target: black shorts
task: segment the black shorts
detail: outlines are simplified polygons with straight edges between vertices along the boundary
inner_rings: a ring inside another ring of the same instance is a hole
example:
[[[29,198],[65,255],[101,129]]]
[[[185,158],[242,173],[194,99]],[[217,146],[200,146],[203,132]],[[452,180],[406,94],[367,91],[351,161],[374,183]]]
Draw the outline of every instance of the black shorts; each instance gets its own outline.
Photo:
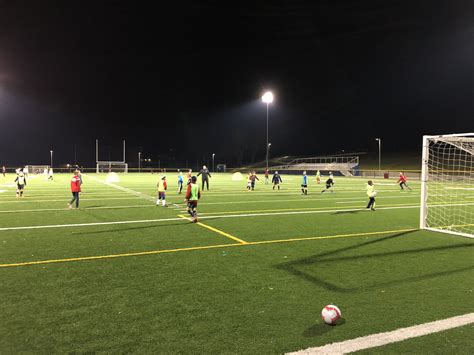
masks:
[[[23,190],[24,189],[24,185],[22,185],[18,184],[17,186],[19,190]]]
[[[188,201],[188,208],[193,209],[197,208],[198,201],[194,200],[192,201]]]
[[[307,188],[307,185],[305,184],[301,184],[302,189],[303,188]]]

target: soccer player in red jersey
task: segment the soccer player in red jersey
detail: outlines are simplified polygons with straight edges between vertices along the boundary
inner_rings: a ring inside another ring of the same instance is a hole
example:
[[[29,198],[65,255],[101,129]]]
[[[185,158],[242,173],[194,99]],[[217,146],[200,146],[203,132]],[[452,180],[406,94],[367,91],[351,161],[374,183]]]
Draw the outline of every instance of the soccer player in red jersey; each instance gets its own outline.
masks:
[[[71,190],[73,197],[71,201],[68,204],[69,209],[73,208],[72,207],[72,205],[75,201],[76,209],[79,207],[79,194],[81,191],[81,185],[82,183],[81,178],[79,175],[79,171],[75,169],[74,175],[71,180]]]
[[[412,190],[407,184],[407,178],[404,174],[403,172],[400,172],[399,180],[397,182],[400,186],[402,191],[403,189],[404,191],[404,186],[411,191]]]

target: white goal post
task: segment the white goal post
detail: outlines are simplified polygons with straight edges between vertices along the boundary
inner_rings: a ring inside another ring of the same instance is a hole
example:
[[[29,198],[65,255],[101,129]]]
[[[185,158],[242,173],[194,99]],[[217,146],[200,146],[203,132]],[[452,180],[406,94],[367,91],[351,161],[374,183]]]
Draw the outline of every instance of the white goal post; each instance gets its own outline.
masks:
[[[111,172],[120,173],[128,173],[128,164],[124,162],[104,161],[98,161],[96,165],[96,173],[107,173]]]
[[[474,133],[465,133],[463,134],[455,134],[423,137],[422,162],[420,228],[424,229],[453,234],[474,238]]]

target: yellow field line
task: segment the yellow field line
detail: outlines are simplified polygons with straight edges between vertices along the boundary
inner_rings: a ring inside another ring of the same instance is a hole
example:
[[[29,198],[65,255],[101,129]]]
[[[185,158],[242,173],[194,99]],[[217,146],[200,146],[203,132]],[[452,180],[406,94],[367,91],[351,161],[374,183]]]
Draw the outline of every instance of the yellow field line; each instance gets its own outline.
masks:
[[[306,241],[326,239],[371,236],[415,231],[418,229],[401,229],[397,230],[361,233],[343,234],[326,236],[310,237],[304,237],[287,239],[262,241],[238,243],[234,244],[223,244],[206,246],[182,248],[160,250],[156,250],[140,252],[126,253],[97,256],[78,257],[72,258],[45,260],[4,264],[0,264],[0,268],[15,267],[36,265],[56,263],[108,259],[124,257],[151,255],[165,253],[169,253],[189,251],[202,250],[231,247],[257,245],[266,244],[285,243],[301,241]]]
[[[210,230],[226,237],[233,240],[238,242],[242,244],[247,244],[247,242],[234,236],[216,228],[210,226],[201,222],[197,222],[196,224],[202,227],[206,228]],[[189,220],[191,220],[191,219],[183,215],[178,215],[178,217]]]

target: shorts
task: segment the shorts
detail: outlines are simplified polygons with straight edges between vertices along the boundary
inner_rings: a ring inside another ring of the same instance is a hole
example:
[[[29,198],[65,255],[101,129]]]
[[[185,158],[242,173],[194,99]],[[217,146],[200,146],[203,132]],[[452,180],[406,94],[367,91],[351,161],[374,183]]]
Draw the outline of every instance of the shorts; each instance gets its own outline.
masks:
[[[303,188],[307,188],[307,184],[301,184],[302,189]]]
[[[158,192],[159,198],[160,199],[165,199],[165,192]]]
[[[19,190],[23,190],[24,189],[24,185],[20,185],[18,184],[17,186]]]
[[[196,200],[192,200],[194,201],[188,201],[188,208],[191,209],[196,209],[197,207],[198,201]]]

